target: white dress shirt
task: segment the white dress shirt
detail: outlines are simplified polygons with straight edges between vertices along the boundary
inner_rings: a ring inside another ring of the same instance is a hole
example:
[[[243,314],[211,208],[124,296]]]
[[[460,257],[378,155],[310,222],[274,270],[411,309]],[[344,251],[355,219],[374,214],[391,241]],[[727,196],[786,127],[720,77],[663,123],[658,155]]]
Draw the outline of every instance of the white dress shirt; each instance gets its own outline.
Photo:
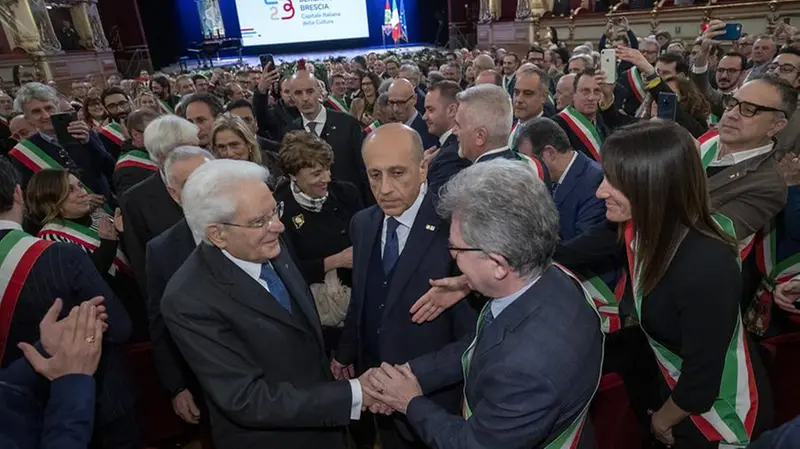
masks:
[[[734,165],[770,152],[774,148],[774,143],[770,142],[769,144],[753,149],[739,152],[730,153],[721,158],[716,159],[709,164],[709,166],[720,167],[725,167]]]
[[[409,128],[419,114],[417,110],[415,108],[414,113],[414,115],[408,120],[405,123],[405,125],[409,126]]]
[[[490,155],[503,152],[509,150],[509,146],[505,146],[500,148],[499,148],[488,151],[484,153],[477,157],[475,161],[472,163],[476,163],[478,162],[483,158],[489,155]]]
[[[572,158],[567,167],[561,175],[558,181],[557,182],[559,185],[563,183],[568,172],[573,165],[575,161],[577,158],[577,152],[573,150],[573,154]]]
[[[447,140],[453,133],[453,129],[451,128],[439,137],[439,141],[440,147],[444,145]]]
[[[501,298],[490,300],[490,309],[492,314],[495,319],[509,306],[531,288],[542,276],[538,276],[532,281],[516,292],[508,296]]]
[[[230,254],[227,250],[220,250],[225,256],[252,278],[268,292],[270,291],[265,281],[260,278],[262,264],[239,259]],[[351,379],[349,382],[351,390],[351,397],[352,399],[350,416],[352,420],[356,420],[360,419],[361,410],[363,401],[363,396],[360,384],[357,379]],[[0,222],[1,227],[3,222]]]
[[[7,220],[0,220],[0,230],[23,230],[21,225],[18,223],[13,221]]]
[[[313,121],[315,124],[315,129],[317,136],[321,137],[323,129],[326,123],[327,117],[327,109],[324,107],[320,107],[320,112],[311,120],[307,119],[305,115],[302,115],[302,122],[304,130],[308,132],[308,123]]]
[[[399,217],[394,217],[400,224],[397,228],[396,232],[398,241],[398,256],[402,253],[408,239],[411,230],[427,190],[427,185],[423,183],[417,198],[413,204],[404,212]],[[381,255],[383,258],[383,253],[386,242],[387,234],[387,222],[390,217],[385,215],[383,222],[383,227],[381,233]]]

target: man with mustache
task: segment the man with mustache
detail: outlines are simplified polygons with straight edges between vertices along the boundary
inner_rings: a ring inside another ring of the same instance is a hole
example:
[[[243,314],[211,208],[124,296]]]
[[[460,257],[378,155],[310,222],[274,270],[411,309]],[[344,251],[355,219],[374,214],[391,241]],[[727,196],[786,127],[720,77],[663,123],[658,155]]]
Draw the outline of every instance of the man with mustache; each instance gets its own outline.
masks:
[[[709,121],[715,124],[724,112],[723,100],[733,94],[745,78],[747,61],[744,55],[734,52],[729,52],[719,61],[716,71],[717,90],[713,89],[710,85],[707,74],[709,67],[709,57],[711,50],[715,43],[714,38],[724,33],[725,22],[713,19],[701,37],[700,49],[690,72],[691,79],[709,102],[711,107],[711,116]]]

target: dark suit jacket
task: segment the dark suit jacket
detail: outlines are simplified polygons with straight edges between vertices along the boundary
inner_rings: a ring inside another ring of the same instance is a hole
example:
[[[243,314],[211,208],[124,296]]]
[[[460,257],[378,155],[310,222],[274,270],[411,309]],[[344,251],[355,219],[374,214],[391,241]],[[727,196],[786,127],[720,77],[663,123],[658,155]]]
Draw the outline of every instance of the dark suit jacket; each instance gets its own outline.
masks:
[[[604,220],[606,209],[604,200],[598,199],[595,194],[604,176],[601,166],[580,152],[576,152],[576,158],[566,175],[564,181],[556,189],[554,198],[560,217],[560,236],[562,240],[568,240],[587,231],[588,229]]]
[[[550,118],[563,128],[568,136],[572,148],[581,152],[593,160],[595,159],[588,147],[583,142],[572,130],[567,124],[567,123],[560,115],[556,114]],[[598,111],[596,117],[596,128],[600,137],[601,146],[604,140],[611,132],[605,124],[598,106]]]
[[[122,212],[124,225],[123,239],[125,250],[134,271],[140,290],[145,293],[147,289],[145,261],[147,242],[177,223],[183,216],[182,209],[170,196],[160,174],[156,172],[147,179],[128,190],[120,199],[119,204]]]
[[[593,395],[601,372],[603,340],[597,315],[573,280],[551,265],[536,283],[506,309],[484,330],[476,346],[465,385],[465,393],[473,413],[469,420],[446,412],[424,396],[412,399],[407,410],[407,418],[427,445],[441,449],[459,449],[516,447],[541,448],[554,439],[576,419]],[[439,351],[411,361],[410,366],[425,394],[463,379],[461,356],[472,341],[470,336]],[[580,448],[595,447],[591,438],[584,438]]]
[[[253,95],[253,109],[259,128],[259,134],[263,137],[280,142],[284,138],[285,133],[293,129],[293,121],[298,118],[299,114],[296,108],[291,108],[284,104],[280,99],[275,106],[270,106],[268,95],[260,93],[256,88]]]
[[[0,420],[3,424],[0,428],[0,447],[7,449],[49,448],[70,449],[86,449],[91,439],[94,421],[95,405],[95,384],[92,376],[75,374],[55,378],[50,384],[48,400],[36,393],[38,384],[44,380],[34,371],[26,360],[20,359],[6,369],[0,372]]]
[[[166,324],[178,347],[199,379],[208,400],[215,445],[218,449],[238,449],[252,447],[276,447],[288,449],[342,448],[343,436],[340,426],[349,424],[352,401],[350,385],[344,381],[333,381],[324,349],[322,333],[311,292],[284,246],[279,256],[271,261],[293,299],[293,315],[288,314],[269,293],[217,249],[204,243],[197,248],[171,279],[162,298],[162,311]]]
[[[433,160],[428,170],[427,179],[429,191],[437,195],[442,186],[451,178],[463,169],[471,165],[470,161],[459,156],[459,144],[457,136],[451,134],[442,146],[439,152]]]
[[[418,111],[420,115],[424,115],[425,111],[425,103],[426,93],[419,87],[415,88],[415,93],[417,96],[417,101],[415,105],[416,110]]]
[[[112,186],[115,193],[118,197],[123,195],[127,190],[150,177],[155,171],[146,168],[131,166],[115,168],[112,178]],[[130,141],[125,141],[122,148],[123,154],[136,149],[131,145]]]
[[[424,149],[428,149],[438,144],[438,137],[429,134],[427,125],[423,118],[423,114],[418,113],[415,118],[409,126],[416,131],[421,137]]]
[[[783,209],[787,199],[787,185],[777,169],[778,163],[774,151],[767,154],[753,158],[727,168],[709,178],[708,189],[711,199],[711,206],[714,212],[722,213],[734,222],[737,238],[741,240],[753,234],[764,226]]]
[[[161,311],[161,299],[169,281],[197,246],[185,218],[147,243],[146,259],[147,305],[150,338],[152,342],[155,362],[162,385],[173,397],[181,391],[196,384],[196,379],[181,355],[166,327]]]

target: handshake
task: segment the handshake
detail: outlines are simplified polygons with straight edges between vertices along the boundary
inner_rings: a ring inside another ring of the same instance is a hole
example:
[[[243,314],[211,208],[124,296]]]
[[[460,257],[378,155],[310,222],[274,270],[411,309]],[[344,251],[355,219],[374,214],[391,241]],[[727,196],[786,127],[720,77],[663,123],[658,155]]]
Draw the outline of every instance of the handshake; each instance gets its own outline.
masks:
[[[389,415],[394,412],[405,414],[409,403],[416,397],[423,396],[422,390],[408,363],[401,365],[393,365],[383,362],[380,367],[372,368],[357,378],[362,390],[362,410],[369,410],[373,413]],[[331,370],[336,380],[346,380],[354,377],[354,370],[352,365],[343,365],[334,359],[331,363]]]

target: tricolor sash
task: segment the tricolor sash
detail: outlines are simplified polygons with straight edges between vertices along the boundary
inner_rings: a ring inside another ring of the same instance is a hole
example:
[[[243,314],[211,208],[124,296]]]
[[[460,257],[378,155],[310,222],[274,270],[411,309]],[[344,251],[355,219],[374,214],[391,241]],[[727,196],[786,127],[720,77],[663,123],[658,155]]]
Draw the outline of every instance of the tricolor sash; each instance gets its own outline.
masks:
[[[709,128],[710,129],[715,129],[718,123],[720,118],[716,115],[712,113],[708,115],[707,124]]]
[[[94,252],[100,246],[101,242],[98,232],[94,229],[69,220],[58,220],[58,222],[52,222],[47,224],[39,231],[38,236],[44,239],[47,235],[51,235],[66,239],[86,249],[90,252]],[[119,271],[129,274],[133,272],[126,258],[118,247],[112,266],[109,269],[108,273],[113,276]]]
[[[2,362],[14,311],[25,282],[34,264],[38,258],[52,243],[31,236],[20,230],[10,230],[0,241],[0,362]]]
[[[380,123],[377,121],[372,121],[374,122],[364,128],[364,132],[367,134],[369,134],[375,130],[379,127],[380,127]]]
[[[626,285],[627,275],[623,273],[614,291],[611,290],[601,278],[588,272],[585,276],[579,276],[581,283],[590,296],[601,318],[601,328],[606,335],[617,331],[622,328],[622,323],[619,312],[619,305],[623,297]]]
[[[569,127],[578,137],[583,143],[597,162],[601,162],[600,150],[602,141],[598,132],[594,124],[586,117],[570,105],[558,114],[558,115],[564,119]]]
[[[341,102],[333,96],[329,96],[327,100],[329,105],[331,105],[336,111],[344,113],[348,113],[348,109],[345,104]]]
[[[139,150],[132,150],[123,154],[118,160],[115,166],[115,170],[128,167],[142,168],[154,171],[158,171],[158,166],[149,158],[149,154],[145,151]]]
[[[512,150],[517,156],[521,161],[525,162],[532,168],[536,175],[540,180],[544,181],[544,176],[545,172],[541,162],[538,159],[532,158],[522,153],[516,151]]]
[[[174,112],[173,108],[171,107],[165,102],[159,98],[156,98],[157,103],[159,108],[162,113],[167,114],[173,114]]]
[[[644,100],[647,90],[642,79],[641,73],[639,71],[635,66],[628,70],[627,74],[627,78],[630,85],[632,91],[634,95],[640,103]]]
[[[710,410],[700,415],[690,415],[690,419],[708,441],[743,447],[748,444],[752,434],[758,408],[758,396],[743,323],[739,315],[730,343],[726,351],[719,393]],[[635,255],[636,240],[632,222],[628,222],[625,228],[625,240],[628,257],[628,261],[634,296],[635,310],[641,327],[655,355],[658,366],[669,388],[673,389],[680,379],[683,360],[677,355],[651,337],[646,331],[642,322],[642,303],[643,299],[638,278],[639,270]]]
[[[121,146],[125,139],[122,127],[119,123],[112,122],[101,128],[100,133],[109,139],[116,144]]]
[[[602,372],[602,364],[603,356],[601,356],[601,362],[596,386],[591,398],[587,402],[584,408],[572,423],[553,440],[544,447],[544,449],[573,449],[577,448],[587,416],[590,405],[599,385]],[[491,313],[491,300],[484,305],[479,315],[476,326],[475,337],[461,358],[463,377],[464,377],[463,402],[462,415],[465,420],[469,420],[473,413],[469,405],[466,393],[466,385],[471,362],[478,339],[481,333],[486,313]],[[553,267],[559,270],[574,280],[577,285],[582,285],[579,279],[567,269],[559,264],[553,263]],[[599,314],[591,297],[585,288],[581,287],[586,302],[592,307],[595,312]],[[602,346],[604,349],[604,341]]]

